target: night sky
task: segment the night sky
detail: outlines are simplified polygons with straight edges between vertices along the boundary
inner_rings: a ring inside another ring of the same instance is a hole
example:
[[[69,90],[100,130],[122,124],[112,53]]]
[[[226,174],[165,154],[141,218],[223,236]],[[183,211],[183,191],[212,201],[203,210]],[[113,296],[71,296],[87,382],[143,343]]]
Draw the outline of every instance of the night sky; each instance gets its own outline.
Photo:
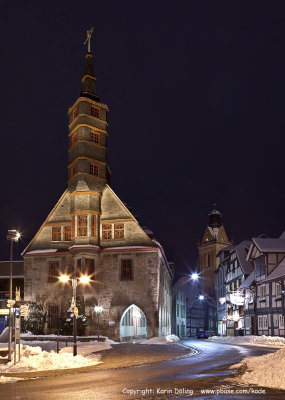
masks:
[[[198,259],[197,242],[201,241],[214,201],[221,212],[228,237],[236,242],[262,234],[277,237],[285,230],[284,206],[285,84],[285,2],[281,1],[120,1],[67,2],[11,1],[1,2],[0,27],[1,59],[1,134],[0,261],[9,259],[9,247],[6,237],[7,229],[19,228],[24,238],[15,248],[15,258],[20,258],[20,253],[30,241],[67,186],[68,109],[79,96],[81,79],[84,71],[86,30],[94,25],[92,44],[98,91],[102,102],[109,106],[109,146],[108,159],[112,174],[111,186],[120,198],[131,207],[143,226],[148,226],[163,245],[169,260],[174,261],[178,272],[195,269]]]

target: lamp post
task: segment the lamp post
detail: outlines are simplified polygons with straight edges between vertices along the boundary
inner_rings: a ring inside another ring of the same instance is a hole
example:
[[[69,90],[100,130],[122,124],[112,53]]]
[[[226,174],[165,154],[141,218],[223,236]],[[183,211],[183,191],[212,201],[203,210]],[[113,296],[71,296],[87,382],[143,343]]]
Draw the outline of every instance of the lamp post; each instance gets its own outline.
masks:
[[[98,305],[94,307],[94,311],[95,311],[97,315],[98,327],[97,333],[98,339],[99,341],[100,331],[100,314],[102,313],[103,309],[103,307]]]
[[[70,278],[69,276],[65,275],[61,275],[59,278],[60,281],[64,283],[68,282],[70,279],[72,283],[73,293],[73,295],[71,303],[71,308],[73,308],[73,356],[77,356],[77,333],[76,318],[78,314],[78,309],[76,306],[76,297],[77,287],[78,281],[83,284],[87,284],[90,282],[90,278],[88,276],[84,276],[84,275],[79,278]]]
[[[10,272],[9,293],[9,300],[12,300],[13,293],[12,292],[12,286],[13,274],[12,270],[13,250],[13,241],[17,242],[21,235],[20,234],[17,230],[8,230],[7,239],[8,240],[10,240]],[[9,334],[8,355],[8,362],[12,361],[11,360],[11,356],[12,338],[12,309],[10,306],[9,311]]]

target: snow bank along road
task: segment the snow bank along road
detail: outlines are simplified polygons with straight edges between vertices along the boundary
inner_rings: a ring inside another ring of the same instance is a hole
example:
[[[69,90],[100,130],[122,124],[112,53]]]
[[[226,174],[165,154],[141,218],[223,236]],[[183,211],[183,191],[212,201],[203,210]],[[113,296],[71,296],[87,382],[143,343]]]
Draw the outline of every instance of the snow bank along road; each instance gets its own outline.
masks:
[[[209,392],[207,396],[204,391],[224,390],[222,399],[255,399],[259,398],[280,400],[285,398],[285,392],[266,389],[257,396],[254,391],[245,395],[235,392],[234,398],[232,393],[227,397],[226,390],[241,390],[240,386],[220,381],[229,374],[229,366],[240,362],[244,357],[262,355],[277,350],[272,348],[248,346],[238,346],[190,339],[182,342],[196,349],[200,352],[192,357],[187,356],[175,360],[161,362],[140,367],[101,371],[63,376],[53,377],[27,381],[20,381],[13,383],[2,384],[0,388],[0,395],[6,400],[18,399],[25,400],[97,400],[164,399],[193,398],[198,397],[210,399],[214,398],[215,392]],[[151,352],[151,346],[145,346],[146,352]],[[252,387],[252,389],[261,390],[261,388]],[[248,387],[241,387],[245,391]]]

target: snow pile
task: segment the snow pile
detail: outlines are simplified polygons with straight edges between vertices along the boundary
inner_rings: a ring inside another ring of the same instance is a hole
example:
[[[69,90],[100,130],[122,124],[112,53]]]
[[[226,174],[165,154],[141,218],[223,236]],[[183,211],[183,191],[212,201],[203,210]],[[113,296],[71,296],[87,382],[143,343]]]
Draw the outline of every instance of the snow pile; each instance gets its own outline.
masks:
[[[179,337],[176,337],[178,336],[171,334],[173,335],[168,335],[164,337],[154,337],[152,338],[147,340],[143,340],[140,344],[168,344],[178,342],[180,341]]]
[[[39,371],[58,369],[76,368],[89,366],[94,365],[100,364],[99,357],[93,357],[87,358],[80,355],[73,357],[73,355],[68,353],[58,354],[53,351],[49,353],[43,350],[39,347],[33,347],[25,345],[21,345],[21,360],[14,366],[14,356],[12,353],[12,361],[4,365],[0,365],[0,373],[16,372]]]
[[[285,390],[285,347],[284,347],[274,353],[271,353],[266,355],[254,357],[248,357],[243,360],[242,363],[238,364],[232,366],[231,369],[241,367],[246,365],[247,369],[245,373],[236,379],[240,382],[240,383],[261,385],[266,387],[277,388]]]
[[[105,342],[91,341],[87,343],[78,342],[77,345],[77,353],[84,356],[89,355],[94,352],[96,352],[110,349],[112,348],[111,343],[116,343],[109,339]],[[67,346],[69,347],[65,347],[60,350],[60,354],[67,353],[73,353],[73,346]]]
[[[209,337],[208,341],[209,340],[215,342],[223,343],[240,344],[254,344],[265,345],[284,346],[285,344],[285,339],[284,337],[276,336],[257,336],[250,335],[246,336],[215,336]]]

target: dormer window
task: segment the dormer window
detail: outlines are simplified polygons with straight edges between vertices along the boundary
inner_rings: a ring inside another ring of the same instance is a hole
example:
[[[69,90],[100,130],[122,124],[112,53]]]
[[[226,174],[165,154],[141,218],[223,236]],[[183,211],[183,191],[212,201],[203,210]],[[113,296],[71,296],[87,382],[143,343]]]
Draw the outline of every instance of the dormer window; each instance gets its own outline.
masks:
[[[93,106],[91,106],[91,115],[97,118],[100,118],[100,108]]]

